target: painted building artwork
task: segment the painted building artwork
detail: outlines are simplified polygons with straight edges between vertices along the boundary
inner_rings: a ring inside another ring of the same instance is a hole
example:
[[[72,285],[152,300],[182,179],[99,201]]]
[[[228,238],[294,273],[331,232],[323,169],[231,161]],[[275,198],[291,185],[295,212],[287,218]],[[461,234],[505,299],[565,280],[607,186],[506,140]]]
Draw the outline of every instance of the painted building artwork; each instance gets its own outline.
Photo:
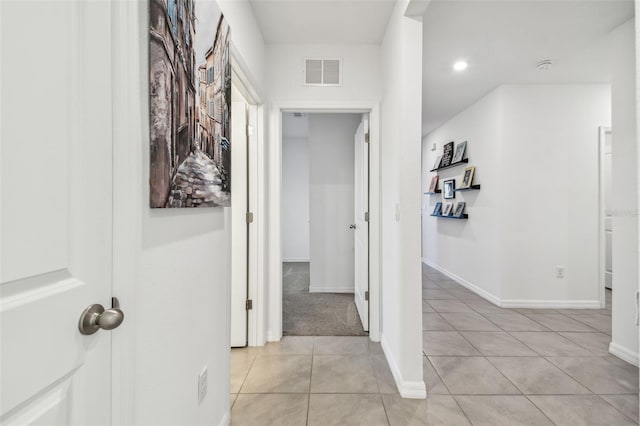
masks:
[[[155,208],[230,206],[230,156],[231,70],[229,52],[230,29],[215,0],[150,0],[149,74],[150,118],[150,207]]]

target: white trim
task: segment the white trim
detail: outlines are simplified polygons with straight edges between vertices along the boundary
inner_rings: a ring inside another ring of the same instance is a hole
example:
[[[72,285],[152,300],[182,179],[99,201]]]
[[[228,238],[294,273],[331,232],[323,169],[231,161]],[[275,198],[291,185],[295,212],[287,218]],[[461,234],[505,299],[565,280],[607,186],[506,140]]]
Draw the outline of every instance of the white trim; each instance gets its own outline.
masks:
[[[380,342],[388,364],[399,392],[402,398],[413,399],[425,399],[427,396],[425,381],[414,382],[416,381],[407,381],[403,380],[399,367],[390,350],[385,338],[386,337],[383,333]]]
[[[492,294],[472,283],[463,279],[455,274],[436,264],[428,260],[429,259],[422,258],[422,262],[431,267],[442,273],[464,287],[470,290],[492,303],[498,306],[501,306],[501,302],[500,298]]]
[[[282,336],[275,333],[270,330],[267,333],[267,342],[277,342],[281,340]]]
[[[308,258],[283,258],[283,260],[282,261],[286,263],[295,263],[306,262],[306,263],[310,262],[310,259]]]
[[[508,308],[520,308],[543,309],[601,309],[599,300],[502,300],[499,307]]]
[[[144,196],[142,171],[140,166],[143,162],[142,148],[132,149],[132,141],[148,141],[148,132],[145,128],[148,118],[142,116],[143,106],[147,99],[143,94],[147,92],[139,73],[146,71],[148,36],[147,2],[112,2],[111,26],[112,30],[112,67],[113,171],[113,210],[118,213],[113,215],[113,267],[112,294],[118,297],[126,316],[124,325],[112,333],[112,424],[134,425],[134,385],[136,344],[135,337],[137,319],[136,297],[139,267],[139,254],[138,249],[141,245],[141,200],[148,200]]]
[[[369,303],[370,311],[369,338],[373,341],[380,341],[380,252],[381,248],[380,233],[380,190],[379,119],[380,115],[378,103],[364,102],[325,102],[291,101],[291,102],[271,104],[269,122],[269,174],[268,181],[269,207],[269,244],[268,318],[268,341],[279,341],[282,336],[282,223],[281,215],[282,203],[281,187],[282,181],[282,112],[293,111],[299,112],[348,113],[370,113],[370,178],[369,182],[370,200],[370,240]]]
[[[309,286],[309,293],[354,293],[355,290],[353,286],[341,287],[316,286]]]
[[[222,418],[219,424],[221,426],[230,426],[231,422],[230,421],[230,414],[228,410]]]
[[[602,213],[606,210],[604,194],[606,190],[604,180],[604,155],[606,151],[605,143],[607,133],[611,133],[611,127],[601,126],[598,129],[598,197],[598,247],[599,252],[598,267],[599,271],[598,274],[599,280],[598,284],[599,300],[599,308],[604,309],[606,305],[606,294],[605,290],[606,276],[606,267],[605,263],[606,255],[606,248],[605,215]]]
[[[505,308],[557,309],[601,309],[601,304],[600,300],[518,300],[502,299],[482,289],[476,285],[462,278],[440,266],[422,257],[423,263],[437,270],[466,288],[470,290],[497,306]]]
[[[632,364],[637,367],[639,364],[639,356],[638,352],[635,352],[613,342],[611,342],[609,346],[609,353],[627,362]]]

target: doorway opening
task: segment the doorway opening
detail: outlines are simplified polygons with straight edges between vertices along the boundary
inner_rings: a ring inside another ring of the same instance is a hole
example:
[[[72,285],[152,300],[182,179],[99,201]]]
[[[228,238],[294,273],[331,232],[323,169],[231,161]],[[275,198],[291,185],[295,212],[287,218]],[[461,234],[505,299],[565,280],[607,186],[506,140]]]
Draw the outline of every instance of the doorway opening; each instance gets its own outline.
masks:
[[[369,152],[368,148],[369,120],[367,113],[320,113],[282,112],[282,335],[367,336],[369,328],[368,280],[369,258],[368,242],[369,238],[368,216],[369,212]]]

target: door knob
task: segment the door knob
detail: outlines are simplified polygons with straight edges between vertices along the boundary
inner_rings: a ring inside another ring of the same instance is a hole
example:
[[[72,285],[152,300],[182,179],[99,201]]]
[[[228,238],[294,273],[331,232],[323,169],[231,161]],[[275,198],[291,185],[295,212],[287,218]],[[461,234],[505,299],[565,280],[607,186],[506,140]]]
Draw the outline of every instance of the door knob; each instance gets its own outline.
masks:
[[[112,308],[107,310],[100,304],[93,304],[86,308],[81,315],[79,322],[79,330],[82,335],[91,335],[98,331],[99,329],[110,330],[117,328],[124,320],[124,313],[120,308],[118,299],[114,297],[112,300]]]
[[[356,229],[356,224],[352,224],[348,227],[351,229]]]

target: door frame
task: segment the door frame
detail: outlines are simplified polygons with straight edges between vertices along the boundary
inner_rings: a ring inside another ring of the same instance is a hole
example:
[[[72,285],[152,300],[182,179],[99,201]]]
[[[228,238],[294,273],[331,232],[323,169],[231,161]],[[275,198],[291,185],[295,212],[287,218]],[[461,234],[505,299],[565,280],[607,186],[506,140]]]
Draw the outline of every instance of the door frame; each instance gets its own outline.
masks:
[[[264,164],[261,160],[264,156],[262,147],[259,142],[263,127],[260,119],[263,109],[256,91],[247,77],[239,60],[239,53],[231,46],[231,57],[232,82],[242,95],[247,107],[247,125],[248,129],[247,142],[247,170],[248,176],[246,194],[241,195],[247,197],[247,211],[253,213],[253,222],[247,225],[247,299],[253,300],[253,309],[247,311],[247,346],[262,346],[266,341],[263,333],[259,333],[258,318],[264,314],[257,301],[262,299],[262,295],[258,292],[261,273],[264,269],[260,267],[259,259],[263,252],[261,242],[265,240],[263,220],[261,212],[266,211],[261,205],[265,198],[260,196],[260,184],[263,180],[264,168],[260,165]]]
[[[268,287],[268,301],[267,340],[271,342],[282,340],[282,217],[282,112],[323,113],[368,113],[370,138],[369,155],[369,313],[369,338],[376,342],[380,341],[380,314],[381,310],[380,265],[381,240],[380,223],[380,132],[379,127],[380,107],[378,103],[370,102],[329,102],[293,101],[289,102],[271,103],[269,114],[269,128],[268,169],[269,218],[268,267],[269,274]]]
[[[604,156],[606,149],[605,145],[606,141],[606,134],[611,132],[611,127],[607,126],[598,126],[598,177],[599,181],[598,202],[598,248],[599,252],[598,267],[598,290],[600,304],[600,308],[604,309],[606,305],[606,293],[604,285],[606,277],[606,267],[605,263],[606,259],[606,244],[605,221],[605,216],[604,212],[606,207],[604,194],[606,190],[604,180]]]

